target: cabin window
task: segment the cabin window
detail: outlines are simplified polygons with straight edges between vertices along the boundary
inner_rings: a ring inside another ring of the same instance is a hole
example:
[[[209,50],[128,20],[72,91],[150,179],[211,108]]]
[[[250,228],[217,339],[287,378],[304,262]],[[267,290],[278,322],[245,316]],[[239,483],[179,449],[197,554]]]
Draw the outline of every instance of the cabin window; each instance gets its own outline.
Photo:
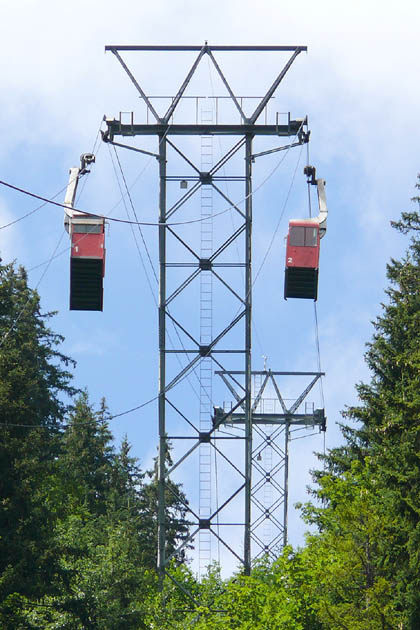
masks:
[[[102,225],[100,224],[73,224],[73,233],[96,233],[94,234],[102,233]]]
[[[304,246],[305,244],[305,227],[301,226],[292,226],[290,232],[289,244],[292,246]]]
[[[317,227],[293,226],[290,229],[289,246],[298,246],[317,247],[318,233]]]
[[[317,233],[318,231],[316,227],[305,227],[305,246],[317,247]]]

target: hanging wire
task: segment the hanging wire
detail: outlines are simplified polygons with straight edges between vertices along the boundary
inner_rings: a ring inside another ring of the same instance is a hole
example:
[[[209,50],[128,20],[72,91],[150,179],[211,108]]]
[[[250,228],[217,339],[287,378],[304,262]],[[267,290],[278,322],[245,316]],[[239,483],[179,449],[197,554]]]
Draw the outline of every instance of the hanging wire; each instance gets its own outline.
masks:
[[[253,288],[260,274],[270,252],[272,247],[281,223],[285,211],[287,206],[294,183],[296,175],[300,162],[302,156],[303,144],[300,150],[289,188],[277,223],[268,247],[258,270],[252,283],[252,288]]]
[[[45,200],[44,202],[32,210],[17,218],[4,225],[0,226],[0,230],[5,229],[27,218],[35,213],[44,207],[49,203],[49,200]],[[68,181],[65,186],[64,186],[56,193],[52,196],[50,200],[53,200],[64,192],[70,183]],[[70,181],[71,184],[75,179],[80,179],[80,174]]]
[[[127,184],[117,152],[115,147],[113,147],[120,170],[122,178],[126,187],[126,194],[125,196],[120,182],[112,154],[110,146],[108,145],[109,154],[121,196],[121,200],[124,206],[128,218],[130,218],[129,211],[125,199],[126,195],[129,198],[135,216],[136,216],[130,193],[128,191]],[[130,223],[130,227],[134,239],[139,257],[146,279],[148,285],[155,303],[157,307],[157,303],[154,291],[137,239],[134,229],[134,225]],[[150,256],[146,246],[141,228],[142,227],[138,225],[139,230],[150,262]],[[152,264],[152,269],[156,281],[158,280]]]
[[[2,337],[0,341],[0,348],[1,348],[20,319],[32,298],[32,294],[24,304],[20,310],[17,316],[10,327]],[[37,290],[39,286],[46,274],[49,268],[51,262],[54,258],[57,250],[66,232],[64,229],[58,241],[48,262],[35,287],[34,291],[38,291]]]
[[[321,372],[321,357],[320,353],[319,332],[318,321],[317,306],[315,301],[314,304],[314,311],[315,333],[315,341],[318,367],[318,371]],[[323,385],[323,377],[321,376],[319,380],[320,393],[321,397],[322,404],[322,408],[325,408],[325,403]],[[307,188],[308,186],[308,196],[309,216],[312,217],[311,200],[311,185],[308,179]],[[307,155],[306,166],[309,166],[310,160],[309,143],[307,143]],[[324,433],[324,456],[325,454],[325,431]]]
[[[13,225],[19,222],[35,213],[47,205],[48,201],[47,200],[32,210],[28,212],[22,216],[12,221],[7,224],[0,226],[0,230],[4,229]],[[81,177],[80,172],[74,179],[69,182],[54,195],[49,200],[53,200],[64,192],[70,183],[71,183],[76,179],[80,179]],[[91,153],[95,155],[96,145],[100,136],[102,121],[101,121]],[[79,195],[80,196],[83,191],[85,185],[87,180],[83,179],[82,186]],[[99,149],[101,146],[99,144]]]
[[[321,353],[319,343],[318,311],[317,310],[316,302],[314,302],[314,309],[315,331],[315,344],[318,366],[318,372],[321,372]],[[322,404],[322,408],[325,409],[324,388],[322,375],[319,381],[319,386],[321,397]],[[311,199],[311,190],[310,192],[311,185],[308,180],[308,191],[309,213],[310,218],[312,216]],[[306,146],[306,165],[309,166],[309,141]],[[324,432],[324,456],[325,454],[325,430]]]
[[[53,253],[48,260],[29,269],[28,273],[36,269],[45,265],[46,266],[35,288],[37,290],[47,271],[52,261],[70,250],[72,246],[69,246],[62,250],[57,255],[56,252],[65,233],[64,230]],[[26,305],[24,305],[8,331],[3,336],[0,342],[0,347],[2,346],[5,340],[9,335],[20,318]],[[26,215],[3,227],[7,227],[38,210],[48,203],[52,203],[55,205],[59,205],[66,209],[68,208],[63,204],[59,204],[50,200],[44,199],[44,203],[37,208]],[[100,135],[101,125],[100,126],[97,133],[92,152],[93,154]],[[53,199],[63,192],[68,187],[69,181],[66,186],[62,188],[59,192],[54,195]],[[72,183],[76,179],[81,179],[81,173],[79,172],[77,176],[69,182]],[[160,144],[166,136],[169,130],[170,126],[159,143]],[[145,170],[144,168],[136,179],[136,182]],[[125,201],[124,195],[118,202]],[[111,209],[111,213],[115,209],[116,205]],[[83,190],[83,186],[78,196],[78,198]],[[148,158],[150,163],[152,158]],[[86,238],[86,235],[81,239]]]
[[[314,302],[314,308],[315,330],[315,339],[316,345],[317,359],[318,371],[321,372],[321,363],[320,348],[319,337],[318,318],[316,302]],[[324,393],[323,388],[322,377],[321,375],[320,382],[321,398],[323,409],[325,406]]]
[[[310,219],[312,217],[312,213],[311,196],[310,190],[311,188],[311,184],[308,178],[307,185],[308,201],[309,215]],[[307,149],[307,153],[306,166],[309,166],[309,141],[306,145]]]
[[[265,179],[251,192],[239,201],[233,204],[214,214],[213,217],[220,216],[231,210],[231,208],[239,205],[245,202],[248,198],[252,196],[265,185],[278,169],[286,158],[291,148],[290,145],[273,169],[269,173]],[[159,227],[161,223],[141,221],[132,221],[114,217],[95,212],[95,213],[90,212],[77,208],[72,208],[76,211],[87,216],[91,216],[98,217],[112,221],[125,224],[141,225]],[[64,204],[56,202],[52,200],[12,184],[0,179],[0,185],[4,186],[26,195],[62,208],[67,208]],[[164,225],[169,226],[185,225],[202,222],[203,218],[179,222],[167,223]],[[303,125],[303,122],[293,139],[297,137]],[[162,141],[169,131],[169,127],[166,133],[161,140]]]
[[[136,406],[115,414],[109,416],[105,419],[109,421],[128,415],[145,407],[159,399],[159,394]],[[48,429],[55,429],[59,428],[64,429],[72,425],[70,424],[65,425],[49,424],[51,425],[41,424],[36,425],[30,424],[29,425],[16,423],[0,422],[0,426],[5,426],[35,429],[39,428]],[[165,389],[165,394],[171,390],[172,388],[181,383],[189,377],[194,368],[190,368],[174,385]],[[96,422],[96,419],[80,423],[82,425],[89,425]]]
[[[138,223],[137,214],[135,208],[127,182],[119,157],[116,147],[114,145],[114,153],[120,170],[121,176],[123,180],[126,191],[126,195],[130,203],[131,208],[135,218]],[[143,231],[140,224],[137,225],[147,257],[149,261],[150,267],[154,276],[156,283],[158,283],[158,277],[151,258],[144,236]],[[126,210],[128,218],[130,217],[124,198],[124,206]],[[131,225],[132,232],[134,237],[134,227],[135,226]],[[123,196],[123,192],[120,186],[120,191]],[[138,249],[140,256],[141,256],[139,248]]]
[[[122,178],[127,192],[123,193],[110,149],[109,149],[111,160],[120,190],[122,196],[122,200],[128,217],[130,216],[128,210],[125,200],[126,196],[129,200],[134,215],[137,221],[137,215],[124,172],[115,145],[114,151],[119,167]],[[141,252],[134,230],[134,225],[130,225],[132,233],[150,291],[156,308],[158,308],[158,303]],[[138,227],[147,256],[157,286],[159,282],[151,257],[151,256],[140,225],[138,223]],[[185,347],[175,322],[171,322],[182,349],[185,351]],[[199,395],[188,377],[188,381],[196,397],[199,398]],[[174,350],[175,346],[168,330],[166,329],[169,341]],[[176,357],[179,364],[182,369],[185,367],[177,353]],[[200,383],[199,379],[195,366],[192,371]],[[187,361],[190,361],[190,354],[186,354]],[[210,402],[213,403],[209,397]]]

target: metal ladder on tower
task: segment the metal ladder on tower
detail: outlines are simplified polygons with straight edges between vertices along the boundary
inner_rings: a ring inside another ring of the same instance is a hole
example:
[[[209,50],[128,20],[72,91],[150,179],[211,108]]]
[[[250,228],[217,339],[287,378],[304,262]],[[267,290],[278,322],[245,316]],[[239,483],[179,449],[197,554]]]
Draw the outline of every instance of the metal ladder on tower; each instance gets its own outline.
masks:
[[[271,508],[273,503],[273,488],[272,484],[273,464],[273,450],[271,441],[272,437],[273,429],[272,425],[263,425],[263,429],[265,437],[266,445],[264,449],[264,468],[266,473],[266,477],[264,486],[263,499],[264,505],[266,512],[266,518],[263,529],[263,542],[267,549],[269,548],[272,538]],[[266,400],[264,409],[265,413],[274,413],[274,401],[271,399]]]
[[[260,439],[260,443],[257,457],[260,471],[259,474],[263,473],[263,482],[262,489],[258,491],[259,506],[259,510],[264,512],[264,519],[262,529],[262,536],[261,541],[267,550],[270,548],[270,544],[273,536],[271,516],[271,510],[273,503],[273,491],[272,478],[274,470],[273,467],[273,453],[272,442],[274,430],[272,425],[261,425],[256,429]],[[275,410],[275,401],[267,397],[267,390],[265,390],[261,397],[255,412],[268,413],[273,413]],[[260,392],[263,383],[264,377],[262,373],[255,373],[253,377],[252,403]]]
[[[199,519],[208,519],[212,512],[212,467],[211,463],[212,449],[211,444],[203,442],[199,447]],[[212,271],[203,269],[200,274],[200,344],[205,346],[210,344],[212,340],[212,319],[213,315],[212,292]],[[211,419],[213,411],[212,400],[212,357],[202,357],[200,364],[200,432],[209,432],[212,426]],[[201,242],[200,255],[202,259],[209,259],[213,251],[213,192],[211,184],[201,184]],[[212,560],[211,533],[209,529],[203,528],[199,534],[199,572],[201,576],[205,573]],[[213,165],[213,136],[201,136],[201,172],[209,172]],[[202,104],[200,115],[202,124],[213,123],[213,108],[207,100]]]

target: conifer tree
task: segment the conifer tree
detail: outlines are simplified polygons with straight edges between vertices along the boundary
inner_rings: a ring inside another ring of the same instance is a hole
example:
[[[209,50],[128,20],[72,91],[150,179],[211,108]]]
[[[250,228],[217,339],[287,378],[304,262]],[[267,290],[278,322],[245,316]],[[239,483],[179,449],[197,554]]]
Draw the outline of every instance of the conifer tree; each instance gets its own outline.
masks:
[[[325,502],[322,508],[309,507],[306,516],[320,527],[324,543],[332,531],[353,540],[342,553],[355,554],[362,550],[361,567],[365,572],[364,593],[381,588],[389,605],[381,628],[401,627],[405,630],[417,630],[420,617],[420,405],[420,229],[419,198],[415,196],[416,211],[403,213],[400,220],[391,225],[402,233],[412,236],[405,256],[400,260],[392,259],[386,269],[390,284],[381,314],[374,323],[374,334],[366,353],[366,360],[371,372],[371,381],[357,386],[360,405],[348,408],[344,415],[353,425],[343,426],[344,445],[331,451],[326,458],[327,470],[314,473],[319,488],[316,493]],[[361,590],[353,593],[354,603],[360,602]],[[366,608],[365,625],[373,613],[371,608]],[[373,602],[368,597],[364,604],[369,607]]]
[[[112,442],[112,436],[106,420],[107,411],[105,401],[101,401],[101,407],[99,413],[94,411],[88,399],[88,395],[86,391],[80,394],[70,415],[62,440],[62,450],[60,458],[60,466],[64,482],[67,487],[67,496],[78,505],[84,504],[88,511],[94,515],[104,514],[106,510],[107,500],[111,487],[115,454]]]
[[[50,501],[58,444],[59,430],[67,408],[62,396],[75,394],[68,368],[73,362],[59,351],[63,338],[50,330],[46,323],[52,314],[41,314],[39,295],[28,287],[26,271],[21,267],[17,269],[14,264],[3,265],[0,260],[0,603],[0,626],[4,628],[18,627],[16,621],[22,597],[35,598],[54,587],[54,576],[57,569],[57,551],[51,536],[55,515]]]

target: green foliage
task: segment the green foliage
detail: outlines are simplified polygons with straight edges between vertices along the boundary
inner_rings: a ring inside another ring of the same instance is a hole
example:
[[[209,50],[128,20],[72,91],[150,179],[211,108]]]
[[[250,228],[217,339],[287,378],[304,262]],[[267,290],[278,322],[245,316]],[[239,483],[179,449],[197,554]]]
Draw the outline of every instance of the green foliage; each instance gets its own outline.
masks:
[[[325,460],[327,470],[314,473],[318,486],[315,493],[322,502],[321,507],[306,506],[304,512],[307,519],[318,526],[320,534],[312,538],[309,545],[330,559],[323,572],[327,594],[320,609],[320,618],[326,628],[417,629],[420,616],[420,565],[418,551],[420,523],[420,496],[418,492],[420,481],[420,325],[420,215],[414,211],[404,214],[393,226],[404,234],[411,234],[412,238],[405,257],[399,261],[392,259],[386,270],[391,285],[387,291],[388,302],[382,305],[382,313],[374,323],[374,334],[366,354],[366,360],[372,374],[371,381],[356,386],[361,405],[347,409],[344,417],[358,424],[357,428],[343,426],[345,445],[331,451]],[[414,203],[419,204],[419,198],[414,198]]]
[[[103,514],[106,509],[106,500],[110,491],[114,457],[114,450],[111,444],[112,436],[106,422],[106,408],[103,400],[100,412],[94,412],[88,400],[87,392],[83,392],[76,401],[61,442],[61,452],[59,465],[63,482],[66,489],[65,496],[77,509],[77,505],[85,505],[91,514]]]
[[[86,627],[116,629],[120,627],[138,629],[146,627],[145,620],[153,605],[157,585],[156,564],[156,515],[154,470],[144,474],[140,469],[136,459],[130,456],[130,446],[125,438],[119,452],[115,452],[106,419],[107,411],[103,401],[99,412],[95,412],[84,392],[76,402],[63,438],[59,465],[67,507],[56,533],[63,551],[61,557],[62,569],[66,575],[60,595],[57,599],[57,617],[62,621],[64,617],[78,630]],[[176,513],[184,510],[173,499],[167,510]],[[171,545],[182,534],[173,523]]]
[[[22,268],[16,270],[14,264],[0,266],[0,528],[0,627],[18,627],[23,623],[19,609],[21,597],[37,597],[42,594],[54,592],[58,560],[58,550],[51,536],[55,518],[55,510],[51,502],[54,487],[55,463],[59,445],[59,428],[67,409],[62,399],[63,395],[73,395],[75,391],[70,384],[71,375],[66,369],[72,362],[58,350],[62,338],[51,331],[45,324],[51,314],[41,315],[38,294],[28,287],[26,273]]]
[[[107,422],[107,410],[104,400],[98,412],[93,409],[86,392],[80,393],[73,406],[65,403],[65,397],[76,395],[68,368],[73,362],[58,351],[63,338],[53,332],[44,324],[50,315],[41,315],[38,295],[27,286],[26,272],[11,265],[0,266],[0,618],[0,627],[7,629],[59,629],[80,630],[97,628],[137,630],[143,628],[157,592],[156,557],[156,516],[157,484],[154,471],[142,472],[136,459],[130,456],[130,446],[126,439],[117,453]],[[167,519],[170,524],[169,541],[170,550],[174,549],[188,529],[184,521],[186,499],[178,486],[173,485],[167,503]]]
[[[317,622],[314,605],[313,595],[310,587],[312,568],[307,562],[306,556],[287,547],[277,561],[272,564],[265,561],[254,569],[251,576],[238,576],[229,581],[225,592],[220,599],[221,607],[226,609],[227,613],[224,617],[221,628],[236,628],[240,630],[284,630],[317,630],[321,627]]]
[[[166,557],[172,556],[175,552],[175,560],[182,563],[185,559],[185,548],[176,553],[176,551],[188,535],[188,522],[186,518],[188,502],[180,486],[168,478],[166,482],[165,503]],[[155,458],[153,469],[146,472],[146,476],[149,480],[149,484],[144,484],[140,493],[140,499],[143,519],[145,524],[144,533],[144,548],[150,550],[149,565],[155,566],[156,562],[158,516],[158,494],[159,490],[158,479],[158,458]],[[173,464],[169,448],[165,455],[166,469],[170,468]]]

